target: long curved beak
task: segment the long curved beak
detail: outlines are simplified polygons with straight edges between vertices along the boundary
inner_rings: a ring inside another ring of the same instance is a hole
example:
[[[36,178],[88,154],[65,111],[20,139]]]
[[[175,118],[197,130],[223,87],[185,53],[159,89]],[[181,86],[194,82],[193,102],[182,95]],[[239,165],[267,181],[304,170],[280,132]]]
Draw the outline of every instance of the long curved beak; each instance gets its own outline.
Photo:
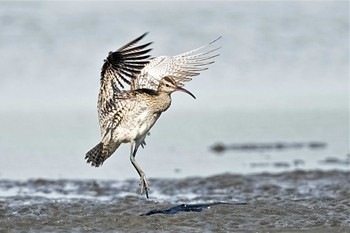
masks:
[[[184,88],[177,86],[176,91],[181,91],[186,93],[193,97],[195,99],[197,98],[189,91]]]

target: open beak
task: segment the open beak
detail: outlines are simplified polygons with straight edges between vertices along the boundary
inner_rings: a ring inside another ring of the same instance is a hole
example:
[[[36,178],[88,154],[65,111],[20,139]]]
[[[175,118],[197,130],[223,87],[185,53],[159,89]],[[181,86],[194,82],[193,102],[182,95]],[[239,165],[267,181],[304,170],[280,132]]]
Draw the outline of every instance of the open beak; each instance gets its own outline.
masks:
[[[197,98],[189,91],[184,88],[177,86],[176,91],[181,91],[186,93],[193,97],[195,99]]]

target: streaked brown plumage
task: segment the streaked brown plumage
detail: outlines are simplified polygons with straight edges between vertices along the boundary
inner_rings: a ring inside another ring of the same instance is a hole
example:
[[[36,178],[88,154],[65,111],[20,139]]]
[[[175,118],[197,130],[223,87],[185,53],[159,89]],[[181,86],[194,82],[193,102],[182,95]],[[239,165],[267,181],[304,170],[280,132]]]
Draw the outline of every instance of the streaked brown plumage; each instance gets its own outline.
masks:
[[[140,145],[145,146],[145,138],[149,131],[162,113],[168,109],[171,103],[171,94],[175,91],[183,91],[195,98],[193,94],[181,87],[185,81],[191,80],[191,77],[200,74],[197,72],[207,69],[205,66],[213,63],[212,58],[218,55],[211,55],[216,49],[204,51],[210,44],[180,55],[170,57],[164,56],[155,58],[151,58],[147,53],[151,51],[148,47],[151,43],[144,44],[139,46],[133,46],[147,34],[144,34],[119,49],[115,52],[110,52],[102,67],[101,76],[101,85],[98,100],[98,112],[101,135],[101,142],[99,143],[86,154],[87,162],[96,167],[102,165],[105,160],[114,153],[121,143],[131,143],[130,160],[140,176],[141,194],[145,193],[148,199],[148,184],[144,173],[135,160],[136,153]],[[124,90],[124,84],[130,85],[130,90]]]

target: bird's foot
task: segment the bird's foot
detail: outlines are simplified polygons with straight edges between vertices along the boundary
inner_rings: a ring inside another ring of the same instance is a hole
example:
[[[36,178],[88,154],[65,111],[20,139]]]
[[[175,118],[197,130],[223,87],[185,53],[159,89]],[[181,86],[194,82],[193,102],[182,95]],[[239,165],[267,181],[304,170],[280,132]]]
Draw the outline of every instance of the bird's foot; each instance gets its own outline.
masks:
[[[149,189],[148,185],[145,175],[142,175],[140,178],[141,194],[141,195],[145,194],[148,199],[149,197],[148,193]]]

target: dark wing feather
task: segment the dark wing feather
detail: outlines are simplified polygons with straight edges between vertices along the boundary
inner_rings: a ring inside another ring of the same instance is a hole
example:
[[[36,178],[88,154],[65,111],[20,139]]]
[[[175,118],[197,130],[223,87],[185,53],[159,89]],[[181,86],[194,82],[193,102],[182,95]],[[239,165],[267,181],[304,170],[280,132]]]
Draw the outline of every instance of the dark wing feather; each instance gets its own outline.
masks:
[[[113,82],[118,84],[119,91],[124,88],[123,82],[130,85],[132,79],[136,77],[136,75],[140,73],[140,70],[144,68],[149,62],[148,58],[151,56],[147,54],[151,51],[151,49],[146,49],[146,47],[153,43],[152,42],[148,43],[138,46],[132,46],[143,38],[147,33],[146,33],[141,36],[137,38],[123,46],[115,52],[110,52],[108,56],[104,61],[101,72],[101,87],[104,85],[108,85]]]
[[[134,45],[141,40],[147,33],[146,33],[135,39],[123,46],[115,52],[110,52],[108,56],[104,61],[101,72],[101,83],[98,102],[98,111],[100,123],[101,131],[105,126],[107,116],[113,109],[115,100],[115,96],[122,92],[125,84],[130,85],[132,80],[140,73],[144,66],[148,64],[150,55],[147,54],[152,50],[146,48],[152,43],[148,43],[137,46]]]

